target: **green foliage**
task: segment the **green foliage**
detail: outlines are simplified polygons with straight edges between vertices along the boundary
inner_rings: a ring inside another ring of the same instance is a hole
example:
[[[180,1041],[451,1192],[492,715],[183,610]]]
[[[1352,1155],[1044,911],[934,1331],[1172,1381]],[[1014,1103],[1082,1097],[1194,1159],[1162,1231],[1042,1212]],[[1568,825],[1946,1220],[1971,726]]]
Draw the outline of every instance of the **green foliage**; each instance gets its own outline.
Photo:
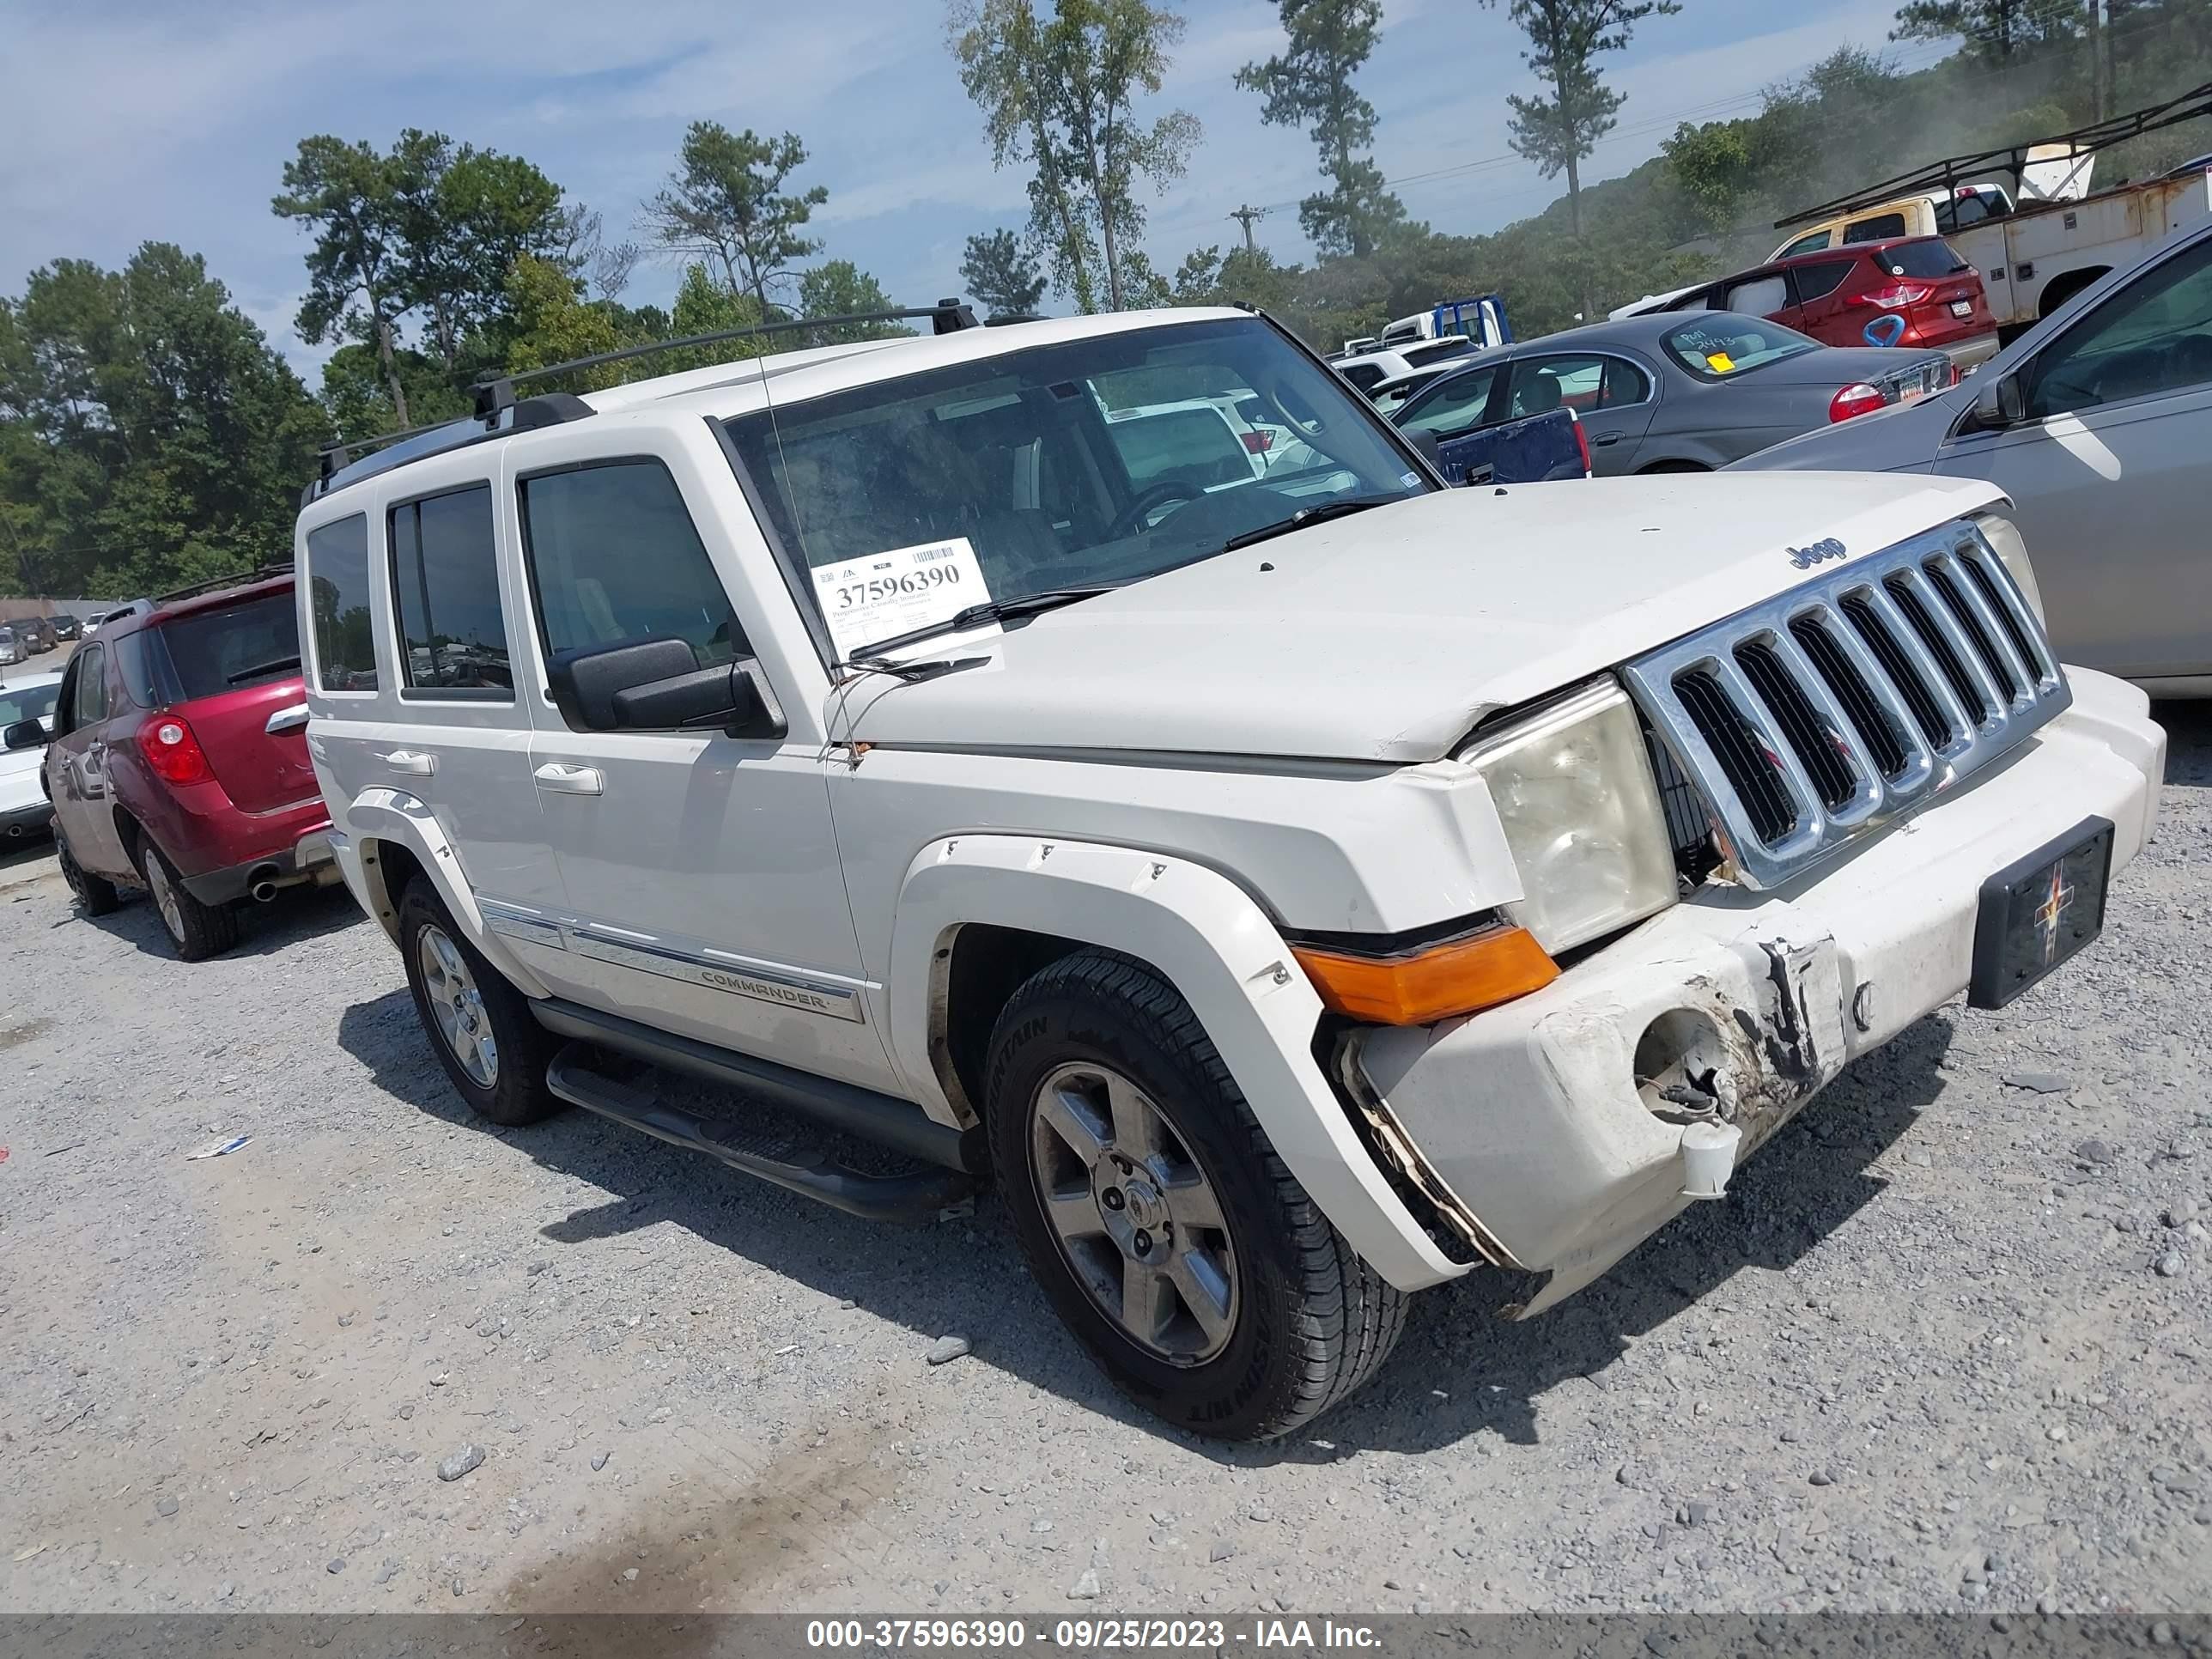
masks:
[[[1035,314],[1045,286],[1045,278],[1035,258],[1012,231],[1001,228],[988,235],[969,235],[960,269],[966,293],[985,307],[989,316],[1026,316]]]
[[[84,260],[58,260],[32,273],[21,299],[0,301],[0,564],[13,564],[12,588],[107,595],[155,592],[283,557],[290,543],[291,516],[326,430],[323,412],[199,258],[168,244],[146,243],[120,272]]]
[[[2078,39],[2087,14],[2076,0],[1909,0],[1898,12],[1891,39],[1943,40],[1963,36],[1965,56],[1986,62],[2003,64],[2019,51]]]
[[[850,260],[830,260],[804,273],[799,283],[799,315],[804,318],[851,315],[894,308],[896,305],[872,276],[858,269]],[[886,321],[849,325],[806,331],[795,343],[820,345],[900,337],[914,331],[897,323]],[[783,349],[795,343],[787,337]]]
[[[1376,112],[1352,86],[1352,77],[1374,50],[1381,17],[1381,0],[1278,0],[1289,49],[1281,54],[1238,70],[1236,84],[1264,95],[1263,123],[1306,126],[1321,155],[1322,171],[1331,188],[1306,198],[1300,204],[1301,225],[1322,256],[1368,257],[1385,234],[1405,217],[1402,204],[1387,191],[1378,169],[1363,155],[1373,140]]]
[[[982,111],[996,165],[1030,168],[1031,236],[1048,254],[1054,282],[1085,313],[1146,302],[1152,278],[1137,245],[1146,216],[1134,192],[1140,178],[1158,186],[1181,177],[1200,133],[1196,118],[1176,109],[1146,123],[1136,112],[1137,100],[1160,91],[1173,47],[1184,34],[1183,19],[1145,0],[1056,0],[1049,21],[1039,15],[1031,0],[951,0],[947,33],[967,91]]]
[[[825,186],[786,194],[785,182],[806,160],[806,151],[795,133],[764,139],[749,129],[734,135],[716,121],[696,121],[688,129],[670,184],[646,204],[644,222],[664,250],[690,259],[712,261],[730,292],[749,294],[764,313],[774,304],[774,292],[789,286],[796,262],[818,251],[820,244],[803,234],[813,210],[829,199]]]

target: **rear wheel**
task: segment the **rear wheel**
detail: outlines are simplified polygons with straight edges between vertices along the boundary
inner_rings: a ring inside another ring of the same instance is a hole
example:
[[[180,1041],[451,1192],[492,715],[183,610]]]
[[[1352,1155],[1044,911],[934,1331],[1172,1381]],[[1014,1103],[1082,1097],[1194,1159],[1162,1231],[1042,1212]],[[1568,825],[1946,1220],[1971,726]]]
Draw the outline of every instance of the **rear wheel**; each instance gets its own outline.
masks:
[[[56,824],[56,855],[61,873],[83,913],[91,917],[105,916],[118,908],[122,900],[114,884],[85,872],[76,861]]]
[[[455,1087],[476,1112],[502,1126],[520,1127],[559,1111],[563,1103],[546,1087],[546,1067],[558,1043],[532,1016],[526,999],[467,941],[426,881],[410,882],[399,905],[400,945],[410,992],[434,1050]]]
[[[1407,1298],[1370,1270],[1321,1213],[1278,1157],[1193,1012],[1172,988],[1144,965],[1108,953],[1086,951],[1046,967],[1018,990],[996,1022],[988,1062],[990,1133],[1001,1190],[1026,1258],[1057,1312],[1126,1394],[1166,1419],[1200,1433],[1234,1440],[1268,1439],[1294,1431],[1366,1382],[1401,1333]]]
[[[151,840],[143,842],[140,860],[142,872],[156,910],[181,960],[196,963],[234,946],[239,935],[237,913],[229,906],[208,906],[197,899],[185,888],[181,876]]]

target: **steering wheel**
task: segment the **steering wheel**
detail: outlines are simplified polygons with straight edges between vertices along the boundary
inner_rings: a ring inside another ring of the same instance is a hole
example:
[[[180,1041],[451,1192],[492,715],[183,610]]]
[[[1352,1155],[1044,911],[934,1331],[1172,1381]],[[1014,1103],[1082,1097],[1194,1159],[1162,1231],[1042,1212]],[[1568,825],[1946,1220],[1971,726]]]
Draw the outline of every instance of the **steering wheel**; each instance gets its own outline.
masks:
[[[1194,501],[1205,495],[1204,489],[1181,479],[1166,479],[1142,491],[1111,521],[1106,532],[1109,540],[1136,534],[1154,511],[1171,502]]]

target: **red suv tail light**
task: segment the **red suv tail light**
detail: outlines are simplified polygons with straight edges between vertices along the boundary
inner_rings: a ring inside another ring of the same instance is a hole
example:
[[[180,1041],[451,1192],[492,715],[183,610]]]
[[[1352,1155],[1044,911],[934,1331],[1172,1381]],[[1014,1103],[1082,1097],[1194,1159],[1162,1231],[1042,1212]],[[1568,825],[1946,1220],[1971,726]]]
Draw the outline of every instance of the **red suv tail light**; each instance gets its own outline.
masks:
[[[1847,301],[1848,304],[1870,306],[1887,310],[1899,310],[1926,302],[1935,291],[1931,285],[1899,280],[1863,292]]]
[[[151,768],[166,781],[174,786],[207,781],[213,776],[207,758],[189,724],[175,714],[156,714],[141,725],[136,738]]]
[[[1255,428],[1247,430],[1241,434],[1243,445],[1249,453],[1255,454],[1265,453],[1271,447],[1273,434],[1268,431]]]
[[[1881,409],[1886,402],[1882,393],[1873,386],[1861,381],[1840,389],[1832,399],[1828,416],[1832,423],[1843,422],[1855,416]]]

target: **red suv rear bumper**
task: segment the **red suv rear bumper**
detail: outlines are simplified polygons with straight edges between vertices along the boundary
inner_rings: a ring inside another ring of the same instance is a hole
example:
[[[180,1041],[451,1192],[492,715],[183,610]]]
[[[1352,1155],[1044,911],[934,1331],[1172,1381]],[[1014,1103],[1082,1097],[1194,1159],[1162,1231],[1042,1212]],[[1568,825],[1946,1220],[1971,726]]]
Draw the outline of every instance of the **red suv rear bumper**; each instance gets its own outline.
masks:
[[[246,812],[236,806],[218,782],[208,782],[161,790],[149,803],[143,826],[176,866],[188,892],[205,904],[222,904],[247,896],[264,878],[280,887],[337,876],[326,837],[331,821],[325,804],[318,796],[264,813]]]

